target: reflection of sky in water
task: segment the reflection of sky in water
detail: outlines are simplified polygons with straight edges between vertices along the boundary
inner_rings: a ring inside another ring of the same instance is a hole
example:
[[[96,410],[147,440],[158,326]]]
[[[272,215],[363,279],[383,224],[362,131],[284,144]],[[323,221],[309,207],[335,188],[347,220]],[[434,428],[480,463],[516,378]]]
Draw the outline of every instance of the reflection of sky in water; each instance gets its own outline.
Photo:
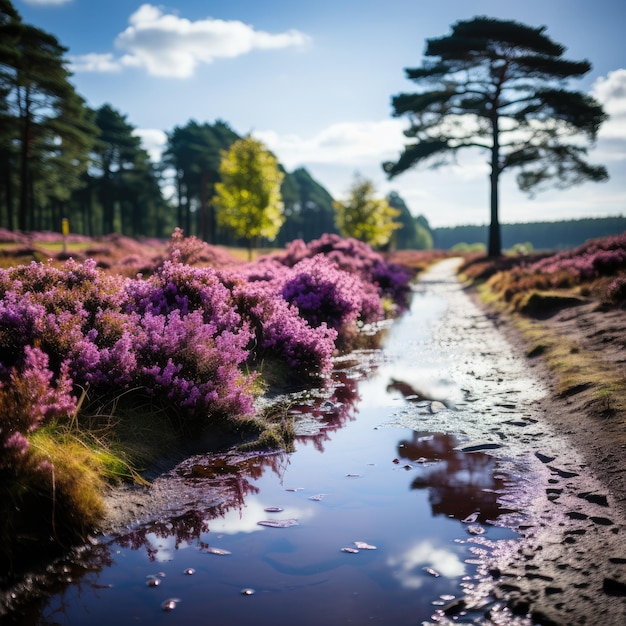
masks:
[[[176,537],[172,535],[165,537],[160,537],[151,532],[146,535],[146,541],[153,550],[154,558],[156,562],[162,563],[174,560],[175,554],[177,550],[181,550],[190,546],[186,541],[178,542]]]
[[[362,406],[371,407],[393,406],[401,396],[407,393],[417,394],[429,400],[438,400],[450,405],[455,405],[462,400],[463,394],[459,386],[449,378],[449,362],[446,354],[439,350],[434,350],[431,342],[433,325],[444,315],[447,305],[445,300],[431,294],[414,294],[411,310],[395,323],[390,329],[385,341],[385,362],[380,365],[366,385],[361,386]],[[395,382],[400,383],[399,387],[412,388],[409,392],[394,390],[390,386]]]
[[[103,601],[82,612],[79,604],[65,610],[72,623],[83,623],[86,611],[99,616],[90,626],[121,619],[115,608],[128,605],[127,615],[145,616],[147,602],[150,623],[160,624],[159,597],[145,585],[145,576],[160,570],[167,574],[158,590],[183,600],[176,609],[176,623],[264,623],[332,624],[345,623],[417,624],[429,619],[433,612],[432,600],[442,594],[459,593],[459,578],[472,575],[464,518],[475,513],[490,540],[513,535],[490,524],[500,514],[496,499],[503,484],[494,478],[495,458],[478,452],[467,454],[458,449],[460,442],[452,433],[464,432],[467,425],[449,430],[463,410],[426,414],[424,403],[416,402],[412,394],[453,404],[460,400],[459,377],[451,381],[450,354],[432,345],[432,329],[446,310],[446,300],[427,293],[415,295],[411,312],[390,327],[382,360],[366,381],[343,380],[332,398],[338,413],[305,402],[302,411],[325,425],[320,437],[311,434],[298,438],[296,453],[238,465],[240,472],[222,474],[208,470],[184,473],[186,489],[198,488],[197,501],[203,501],[202,480],[220,482],[223,495],[212,519],[205,508],[189,519],[167,520],[124,542],[119,554],[120,567],[104,569],[99,585],[111,585],[101,592]],[[282,529],[260,527],[259,520],[298,519],[298,526]],[[388,427],[397,412],[412,414],[411,428]],[[354,546],[355,540],[375,544],[378,549],[351,554],[340,549]],[[252,602],[240,596],[243,586],[257,589]],[[210,547],[229,551],[225,558],[210,552]],[[278,514],[264,511],[270,505],[283,508]],[[181,572],[191,566],[197,571],[191,578]],[[320,492],[326,496],[318,502],[309,499]],[[436,570],[437,579],[424,569]]]
[[[401,553],[387,558],[387,565],[391,568],[394,578],[406,589],[418,589],[426,583],[423,568],[428,567],[433,569],[441,575],[451,578],[456,578],[464,575],[466,568],[464,563],[460,560],[458,555],[442,546],[436,546],[431,540],[424,540],[408,548]]]
[[[246,498],[245,505],[240,509],[231,509],[223,516],[209,521],[211,533],[224,534],[253,533],[264,530],[264,526],[259,526],[258,521],[267,520],[296,519],[300,522],[308,521],[315,516],[315,506],[290,506],[279,513],[269,513],[264,510],[269,505],[260,501],[256,496]]]

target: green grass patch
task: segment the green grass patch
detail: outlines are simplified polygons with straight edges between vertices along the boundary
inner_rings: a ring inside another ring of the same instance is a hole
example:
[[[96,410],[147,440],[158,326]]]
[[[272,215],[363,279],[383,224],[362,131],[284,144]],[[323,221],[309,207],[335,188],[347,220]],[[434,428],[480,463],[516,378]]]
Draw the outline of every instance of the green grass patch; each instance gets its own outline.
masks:
[[[617,373],[613,367],[591,352],[583,350],[573,339],[548,329],[531,320],[517,319],[516,323],[531,347],[527,354],[531,356],[541,356],[549,369],[555,376],[557,394],[561,397],[571,397],[584,392],[589,392],[590,401],[598,412],[605,415],[626,411],[626,380]]]

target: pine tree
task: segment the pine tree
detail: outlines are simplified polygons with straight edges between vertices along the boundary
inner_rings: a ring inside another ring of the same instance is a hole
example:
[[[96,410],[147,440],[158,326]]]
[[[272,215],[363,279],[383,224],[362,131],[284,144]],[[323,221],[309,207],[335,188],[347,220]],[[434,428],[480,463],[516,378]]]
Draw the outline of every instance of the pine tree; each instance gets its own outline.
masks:
[[[498,188],[501,173],[518,168],[517,182],[521,190],[531,193],[551,185],[562,188],[588,180],[601,181],[608,178],[606,168],[586,162],[587,149],[577,138],[581,136],[593,145],[600,127],[606,117],[600,104],[588,95],[567,89],[568,80],[584,76],[592,68],[588,61],[571,61],[563,58],[564,47],[552,41],[545,33],[546,27],[535,28],[516,22],[477,17],[471,20],[457,22],[448,36],[427,40],[424,63],[420,68],[406,69],[406,76],[422,88],[418,93],[400,94],[392,99],[395,116],[408,116],[411,126],[404,132],[413,142],[406,146],[398,161],[384,163],[383,167],[391,178],[416,165],[438,166],[447,162],[461,149],[472,148],[488,152],[490,168],[490,222],[488,251],[490,256],[501,255]]]

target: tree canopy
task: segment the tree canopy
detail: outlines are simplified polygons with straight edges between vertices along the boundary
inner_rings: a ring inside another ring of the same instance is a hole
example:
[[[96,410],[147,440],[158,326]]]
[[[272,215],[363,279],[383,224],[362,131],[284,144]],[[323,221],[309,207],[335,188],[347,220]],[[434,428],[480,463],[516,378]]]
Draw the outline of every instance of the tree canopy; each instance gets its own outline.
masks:
[[[219,168],[221,181],[216,183],[214,202],[218,210],[217,215],[218,224],[231,229],[238,235],[247,240],[250,255],[255,241],[260,237],[272,240],[276,237],[284,221],[283,206],[280,188],[284,175],[279,168],[276,158],[260,142],[248,136],[233,143],[228,152],[224,152]]]
[[[424,216],[413,217],[405,202],[399,194],[395,191],[391,191],[386,198],[389,205],[399,211],[398,221],[402,226],[393,234],[393,243],[397,249],[413,249],[424,250],[433,248],[433,239],[428,222]]]
[[[341,234],[346,237],[352,237],[376,247],[384,246],[389,242],[395,230],[402,228],[402,224],[396,220],[400,215],[400,211],[390,206],[386,199],[376,197],[376,190],[372,181],[363,177],[356,175],[348,196],[347,200],[334,202],[337,226]]]
[[[450,35],[427,40],[424,63],[421,67],[405,70],[408,77],[421,87],[417,93],[402,93],[391,98],[395,116],[407,116],[411,124],[404,134],[411,139],[396,162],[386,162],[382,166],[391,178],[417,165],[434,167],[451,162],[459,150],[466,148],[480,149],[488,154],[490,171],[490,221],[488,250],[491,257],[501,255],[498,186],[501,173],[518,168],[517,184],[521,190],[530,193],[552,186],[562,188],[588,180],[601,181],[608,178],[606,168],[586,161],[587,147],[580,138],[592,145],[606,116],[600,104],[588,95],[567,89],[569,80],[583,76],[592,68],[588,61],[573,61],[563,58],[565,47],[552,41],[545,33],[545,26],[535,28],[517,22],[476,17],[454,24]]]
[[[51,211],[67,199],[72,189],[78,186],[81,173],[85,171],[88,163],[87,154],[93,143],[97,131],[83,100],[77,93],[70,81],[70,74],[65,67],[65,49],[53,35],[24,22],[8,0],[0,0],[0,140],[1,153],[0,164],[3,174],[0,192],[6,203],[6,221],[12,229],[14,221],[14,204],[17,204],[17,227],[22,230],[43,228],[42,209],[46,204]]]

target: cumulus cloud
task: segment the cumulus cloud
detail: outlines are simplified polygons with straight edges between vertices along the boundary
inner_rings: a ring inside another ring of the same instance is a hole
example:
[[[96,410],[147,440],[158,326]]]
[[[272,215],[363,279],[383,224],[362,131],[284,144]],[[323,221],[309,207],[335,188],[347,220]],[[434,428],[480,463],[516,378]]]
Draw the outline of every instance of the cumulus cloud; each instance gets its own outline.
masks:
[[[119,72],[122,68],[120,62],[110,53],[99,54],[94,53],[83,55],[70,57],[71,71],[75,73],[80,72],[88,72],[111,73]]]
[[[184,79],[193,76],[199,65],[211,63],[218,59],[238,57],[253,51],[303,46],[311,40],[307,35],[297,30],[274,34],[256,30],[251,26],[242,22],[207,18],[192,22],[173,13],[165,13],[161,8],[148,4],[143,4],[129,17],[129,26],[115,39],[115,46],[126,53],[117,59],[112,54],[79,56],[72,59],[73,71],[99,71],[104,72],[119,71],[126,67],[142,67],[152,76]]]
[[[427,540],[416,544],[398,556],[390,556],[387,560],[388,566],[392,569],[394,577],[407,589],[418,589],[424,584],[425,578],[423,571],[423,567],[430,567],[437,570],[441,574],[449,578],[461,577],[465,572],[465,565],[455,553],[443,547],[437,547]]]
[[[393,118],[377,121],[335,123],[308,137],[292,134],[280,134],[274,131],[255,131],[254,135],[268,147],[289,171],[301,166],[316,174],[334,197],[341,197],[346,194],[354,174],[358,173],[373,181],[381,195],[389,191],[406,188],[417,205],[420,197],[424,197],[425,193],[421,186],[415,184],[415,177],[404,176],[388,181],[381,166],[384,161],[397,159],[408,140],[403,133],[407,126],[406,120]],[[449,175],[463,182],[484,181],[487,173],[485,158],[475,151],[458,154],[456,163],[446,169]],[[421,180],[427,175],[422,171]]]
[[[289,169],[308,163],[339,164],[351,163],[357,166],[376,160],[378,162],[398,156],[406,138],[402,135],[407,123],[397,119],[363,122],[345,122],[332,124],[314,135],[306,138],[296,134],[280,134],[273,131],[256,131],[254,134],[273,151]]]
[[[615,139],[626,140],[626,69],[622,68],[608,73],[606,77],[601,77],[596,80],[592,87],[591,93],[603,106],[610,118],[601,128],[599,136],[606,139]]]
[[[165,132],[159,129],[134,129],[133,134],[141,139],[142,146],[148,153],[152,161],[156,163],[160,161],[163,152],[167,142],[167,136]]]

